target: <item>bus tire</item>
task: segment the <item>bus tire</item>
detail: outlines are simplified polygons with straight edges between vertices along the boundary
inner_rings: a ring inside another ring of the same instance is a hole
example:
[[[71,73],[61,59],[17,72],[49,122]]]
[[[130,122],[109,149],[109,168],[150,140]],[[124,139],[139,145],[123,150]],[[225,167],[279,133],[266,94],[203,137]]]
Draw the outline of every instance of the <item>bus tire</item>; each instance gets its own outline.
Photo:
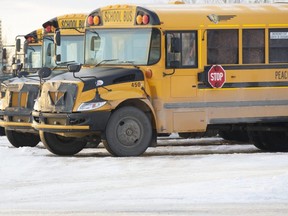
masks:
[[[0,127],[0,136],[5,136],[6,135],[5,132],[5,128],[4,127]]]
[[[267,151],[268,149],[268,147],[263,143],[262,138],[262,132],[258,131],[248,131],[248,135],[251,143],[252,142],[253,143],[255,147],[261,150]]]
[[[267,150],[271,151],[288,152],[288,137],[286,133],[286,132],[267,131],[265,131],[261,133],[261,135],[262,141],[265,146],[267,146]]]
[[[85,140],[81,140],[76,138],[64,137],[59,135],[41,131],[39,132],[41,140],[45,147],[51,152],[57,155],[64,156],[70,156],[75,154],[81,151],[85,146],[87,142]]]
[[[235,131],[230,131],[220,130],[219,132],[219,136],[226,140],[231,141],[250,142],[249,141],[248,133],[246,131],[242,131],[238,130],[240,131],[233,130]]]
[[[37,135],[30,133],[23,133],[12,130],[9,130],[5,129],[5,132],[7,137],[9,141],[13,146],[17,148],[22,147],[35,147],[40,141],[40,137]]]
[[[106,140],[104,144],[108,152],[109,152],[114,156],[126,157],[127,156],[138,156],[144,153],[150,145],[152,141],[152,127],[151,122],[148,116],[141,110],[137,108],[133,107],[122,107],[115,111],[110,118],[107,125],[106,130]]]

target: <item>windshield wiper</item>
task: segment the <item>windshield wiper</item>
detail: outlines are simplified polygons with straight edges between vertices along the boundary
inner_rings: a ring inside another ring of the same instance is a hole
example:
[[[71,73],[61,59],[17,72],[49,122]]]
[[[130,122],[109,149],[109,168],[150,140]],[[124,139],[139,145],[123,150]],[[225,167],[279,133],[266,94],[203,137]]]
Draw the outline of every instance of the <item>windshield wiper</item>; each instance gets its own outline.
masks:
[[[71,63],[77,63],[73,60],[71,61],[69,61],[57,63],[57,66],[65,66]]]
[[[105,59],[101,61],[94,66],[96,67],[104,63],[113,61],[117,61],[119,59]]]
[[[136,68],[140,68],[138,66],[133,63],[136,61],[132,61],[124,60],[123,61],[119,61],[119,63],[130,64],[134,67]]]

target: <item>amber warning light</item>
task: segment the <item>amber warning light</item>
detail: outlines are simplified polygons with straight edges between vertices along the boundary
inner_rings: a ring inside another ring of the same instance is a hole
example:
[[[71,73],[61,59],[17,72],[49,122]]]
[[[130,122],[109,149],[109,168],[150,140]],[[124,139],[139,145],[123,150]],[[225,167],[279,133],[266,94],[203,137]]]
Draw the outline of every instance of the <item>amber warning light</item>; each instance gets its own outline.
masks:
[[[98,15],[94,16],[93,17],[92,15],[88,17],[87,22],[90,26],[93,25],[98,25],[102,22],[100,22],[100,17]]]

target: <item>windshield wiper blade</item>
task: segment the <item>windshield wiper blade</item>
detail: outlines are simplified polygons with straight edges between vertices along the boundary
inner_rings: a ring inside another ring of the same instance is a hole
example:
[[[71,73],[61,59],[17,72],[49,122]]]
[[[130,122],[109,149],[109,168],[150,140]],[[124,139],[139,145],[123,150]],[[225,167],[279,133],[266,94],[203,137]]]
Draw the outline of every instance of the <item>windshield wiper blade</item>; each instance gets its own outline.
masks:
[[[129,64],[136,68],[140,68],[138,66],[133,63],[136,61],[123,60],[124,61],[119,61],[119,63]]]
[[[114,61],[117,61],[119,59],[105,59],[101,61],[94,66],[96,67],[102,64],[103,63]]]
[[[68,64],[73,63],[77,63],[73,60],[71,61],[61,62],[56,65],[61,66],[66,66]]]

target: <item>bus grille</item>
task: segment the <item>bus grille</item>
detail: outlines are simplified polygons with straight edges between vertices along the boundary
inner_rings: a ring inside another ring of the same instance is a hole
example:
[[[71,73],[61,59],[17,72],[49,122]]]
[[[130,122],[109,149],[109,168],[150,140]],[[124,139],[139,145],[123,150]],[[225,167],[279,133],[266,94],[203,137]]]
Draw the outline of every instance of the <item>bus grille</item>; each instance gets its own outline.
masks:
[[[44,98],[48,98],[48,100],[46,101],[44,106],[41,106],[41,110],[45,112],[45,111],[60,112],[72,112],[73,107],[76,99],[77,90],[77,86],[76,84],[62,83],[58,86],[60,87],[55,88],[55,85],[51,84],[52,85],[47,88],[47,91],[42,92],[41,98],[42,96],[43,100]]]
[[[20,91],[9,91],[10,97],[9,107],[15,107],[24,108],[33,109],[35,99],[36,99],[38,94],[39,88],[37,85],[23,85],[23,86]]]

